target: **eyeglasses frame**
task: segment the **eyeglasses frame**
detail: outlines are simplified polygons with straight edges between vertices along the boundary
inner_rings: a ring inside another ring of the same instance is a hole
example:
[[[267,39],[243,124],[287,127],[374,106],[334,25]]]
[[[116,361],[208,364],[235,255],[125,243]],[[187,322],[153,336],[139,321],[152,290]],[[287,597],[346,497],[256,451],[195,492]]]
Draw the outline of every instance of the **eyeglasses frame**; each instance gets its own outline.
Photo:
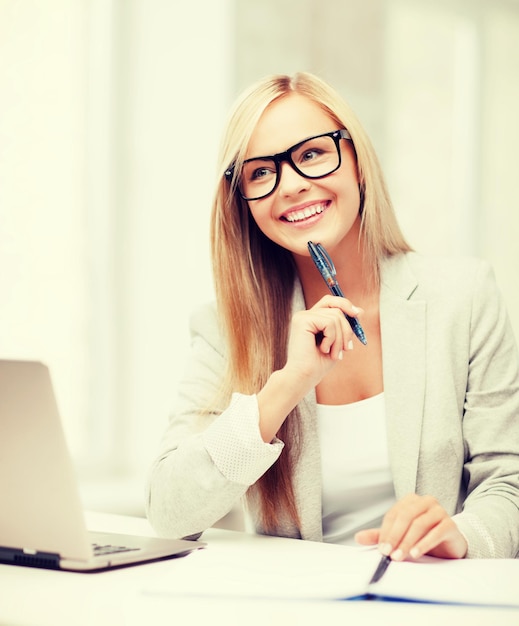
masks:
[[[246,159],[242,164],[257,160],[270,160],[274,161],[276,168],[276,179],[273,189],[266,194],[260,196],[250,197],[246,197],[241,190],[239,184],[235,185],[237,190],[243,200],[252,201],[262,199],[267,197],[274,193],[280,182],[281,176],[281,163],[286,162],[300,175],[305,178],[314,180],[324,178],[332,174],[340,168],[342,161],[342,157],[339,142],[341,138],[344,139],[352,140],[351,136],[346,129],[341,129],[309,137],[301,141],[284,151],[274,155],[255,157],[250,159]],[[338,155],[338,163],[336,167],[326,174],[315,176],[308,175],[303,172],[297,167],[292,158],[292,153],[302,145],[307,142],[322,137],[331,137],[334,141]],[[223,173],[226,179],[231,183],[235,170],[235,164],[233,164]]]

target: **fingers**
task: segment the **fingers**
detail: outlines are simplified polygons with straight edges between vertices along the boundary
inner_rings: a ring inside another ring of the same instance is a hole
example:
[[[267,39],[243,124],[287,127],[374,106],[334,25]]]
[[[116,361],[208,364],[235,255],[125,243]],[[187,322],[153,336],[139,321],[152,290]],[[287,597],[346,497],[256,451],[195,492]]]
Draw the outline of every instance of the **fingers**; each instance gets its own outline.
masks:
[[[292,323],[297,335],[303,340],[306,333],[311,333],[315,337],[313,345],[317,345],[321,354],[329,356],[334,360],[340,359],[344,350],[352,350],[354,335],[344,313],[355,315],[360,311],[344,298],[329,296],[325,296],[308,310],[298,312],[294,315]]]
[[[315,386],[322,380],[323,376],[343,358],[345,352],[353,349],[354,335],[344,313],[354,316],[361,310],[356,308],[345,298],[327,295],[309,309],[297,312],[292,318],[288,343],[287,360],[283,369],[302,380],[306,381],[309,386]]]
[[[435,525],[435,509],[433,501],[426,498],[421,498],[413,494],[398,502],[384,517],[380,535],[380,549],[382,553],[390,556],[395,560],[402,560],[415,545],[431,525]]]
[[[326,295],[317,302],[310,310],[325,308],[339,309],[345,314],[355,317],[362,315],[363,309],[355,306],[351,301],[344,297],[333,296],[331,295]]]
[[[410,494],[398,502],[385,516],[380,530],[379,543],[379,548],[382,553],[398,561],[410,557],[415,559],[425,554],[429,554],[445,558],[463,558],[467,550],[466,541],[454,522],[435,498],[431,496],[419,496],[415,494]]]
[[[339,310],[328,309],[314,318],[315,327],[319,332],[318,346],[322,354],[329,355],[333,360],[342,359],[343,351],[349,349],[349,334],[348,325],[345,321],[344,315]]]
[[[314,305],[309,311],[321,315],[320,319],[322,326],[320,327],[321,335],[319,343],[322,354],[329,354],[333,359],[341,358],[344,350],[353,350],[353,339],[354,335],[349,324],[346,319],[345,315],[356,316],[363,311],[355,306],[346,298],[331,296],[325,296]]]

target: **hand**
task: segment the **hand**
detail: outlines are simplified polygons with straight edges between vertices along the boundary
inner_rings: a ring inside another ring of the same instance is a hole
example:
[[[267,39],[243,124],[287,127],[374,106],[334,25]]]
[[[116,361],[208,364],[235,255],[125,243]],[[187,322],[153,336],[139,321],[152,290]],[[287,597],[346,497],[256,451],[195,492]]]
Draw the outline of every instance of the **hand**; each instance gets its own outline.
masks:
[[[381,552],[397,561],[403,560],[409,556],[415,560],[425,554],[441,558],[465,558],[468,546],[464,537],[458,529],[455,523],[436,499],[431,496],[419,496],[414,493],[404,497],[391,508],[385,516],[380,529],[369,529],[358,532],[355,537],[356,541],[363,545],[373,545],[378,544]]]
[[[310,309],[296,313],[292,319],[288,344],[286,364],[283,368],[272,373],[265,385],[257,394],[260,433],[265,442],[270,442],[279,430],[286,417],[308,392],[316,386],[324,376],[342,357],[342,351],[352,349],[354,335],[344,313],[354,316],[362,311],[355,307],[345,298],[328,295],[320,300]]]
[[[357,316],[361,311],[345,298],[328,295],[320,300],[310,309],[296,313],[292,319],[289,338],[287,356],[287,362],[283,370],[297,373],[301,380],[305,381],[309,389],[316,386],[337,361],[342,359],[343,351],[352,349],[355,338],[350,326],[344,315]]]

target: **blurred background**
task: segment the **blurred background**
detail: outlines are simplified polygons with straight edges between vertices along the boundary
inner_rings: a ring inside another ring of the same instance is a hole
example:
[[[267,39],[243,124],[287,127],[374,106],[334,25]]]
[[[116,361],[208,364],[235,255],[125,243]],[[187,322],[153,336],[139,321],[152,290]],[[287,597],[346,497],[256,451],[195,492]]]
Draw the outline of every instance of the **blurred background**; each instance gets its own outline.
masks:
[[[519,264],[519,0],[201,0],[0,0],[0,358],[37,358],[50,366],[67,436],[76,465],[86,508],[142,515],[144,482],[173,402],[188,346],[188,312],[214,295],[209,260],[209,218],[218,145],[229,106],[242,88],[265,74],[310,70],[332,83],[350,103],[368,131],[379,154],[402,228],[410,241],[419,251],[483,256],[493,264],[515,331],[519,337],[519,299],[517,275]]]

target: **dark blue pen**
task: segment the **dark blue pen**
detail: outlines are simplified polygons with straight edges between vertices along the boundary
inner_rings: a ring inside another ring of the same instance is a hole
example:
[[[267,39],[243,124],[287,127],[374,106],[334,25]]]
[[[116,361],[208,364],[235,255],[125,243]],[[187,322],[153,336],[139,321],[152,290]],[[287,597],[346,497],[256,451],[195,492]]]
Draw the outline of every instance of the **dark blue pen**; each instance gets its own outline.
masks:
[[[380,560],[378,565],[369,583],[370,585],[376,583],[381,579],[388,567],[391,562],[391,557],[383,555]]]
[[[323,246],[319,243],[315,244],[311,241],[307,244],[312,259],[331,292],[335,296],[345,297],[335,277],[336,273],[335,267],[330,257]],[[368,343],[361,325],[357,319],[345,313],[344,314],[357,338],[365,345]]]

